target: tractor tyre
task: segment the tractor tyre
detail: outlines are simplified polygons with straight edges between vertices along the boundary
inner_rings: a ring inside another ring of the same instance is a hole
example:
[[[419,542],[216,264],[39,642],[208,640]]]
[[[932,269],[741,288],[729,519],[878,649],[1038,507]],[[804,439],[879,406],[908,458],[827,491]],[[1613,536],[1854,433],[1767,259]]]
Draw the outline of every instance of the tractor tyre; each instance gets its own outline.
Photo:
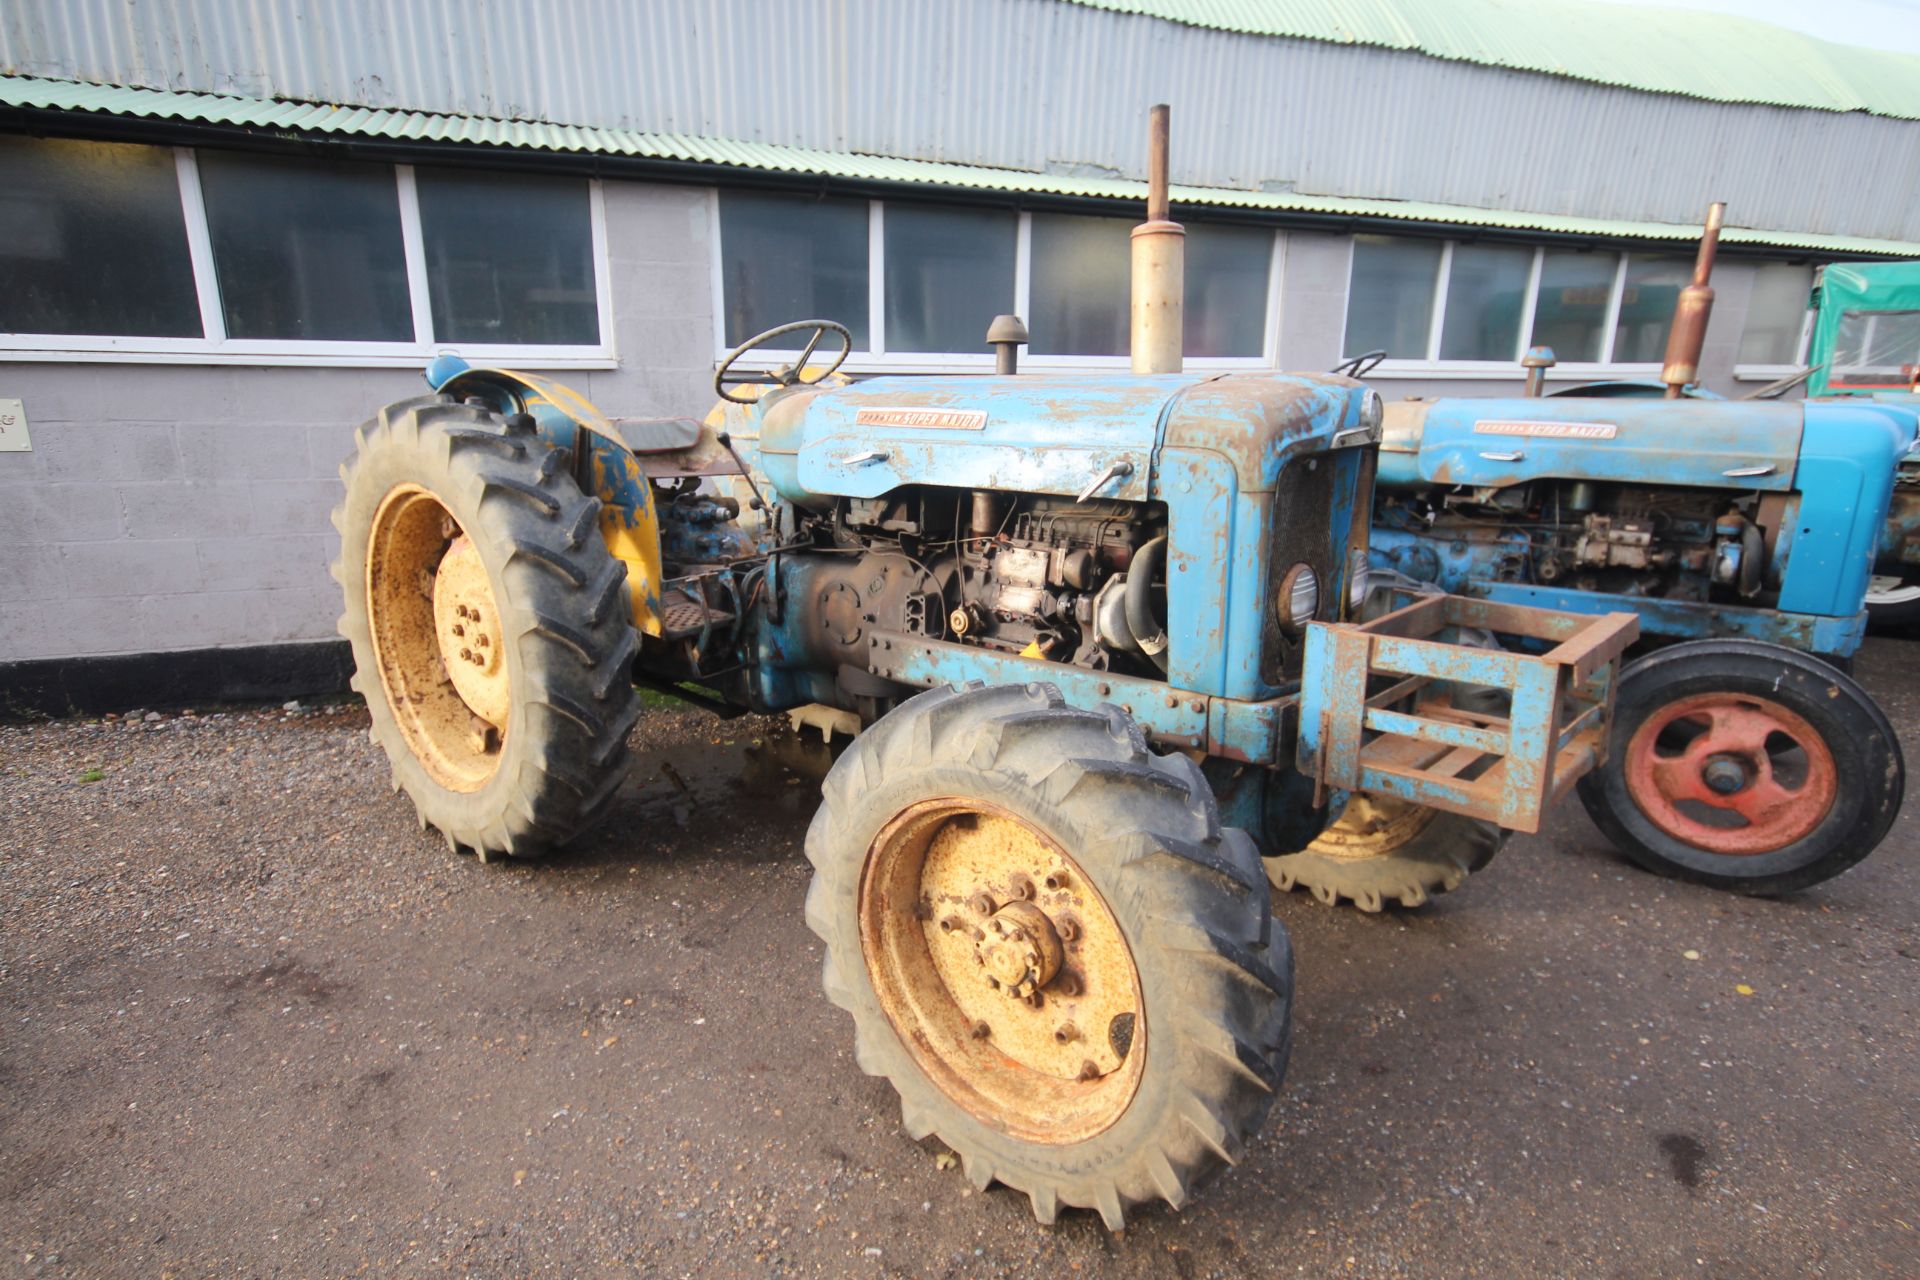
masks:
[[[1900,808],[1905,768],[1895,732],[1877,705],[1851,678],[1811,656],[1784,647],[1745,640],[1700,640],[1665,647],[1628,665],[1619,676],[1608,761],[1579,782],[1580,797],[1594,823],[1631,862],[1657,874],[1748,894],[1769,895],[1799,890],[1832,878],[1864,859],[1883,840]]]
[[[1178,1208],[1201,1180],[1236,1160],[1274,1101],[1289,1055],[1292,958],[1286,931],[1274,920],[1252,840],[1242,831],[1221,827],[1213,795],[1191,759],[1150,752],[1138,726],[1119,708],[1071,709],[1052,684],[985,687],[928,690],[903,704],[857,738],[829,774],[805,847],[816,870],[807,899],[807,923],[825,941],[824,986],[830,1000],[853,1015],[858,1065],[897,1090],[906,1131],[917,1140],[935,1134],[959,1155],[967,1178],[982,1191],[996,1180],[1028,1195],[1036,1219],[1050,1224],[1062,1205],[1092,1208],[1117,1232],[1129,1207],[1162,1198]]]
[[[1899,632],[1920,624],[1920,573],[1891,575],[1872,574],[1864,600],[1869,628],[1880,633]]]
[[[527,856],[566,841],[602,815],[625,774],[626,739],[642,707],[630,675],[637,648],[623,563],[611,555],[598,529],[599,499],[583,495],[569,473],[568,456],[539,437],[524,414],[508,418],[447,397],[425,397],[391,405],[357,431],[357,451],[340,470],[347,494],[333,514],[342,549],[332,571],[345,592],[340,631],[351,643],[356,669],[351,683],[369,707],[372,737],[390,757],[393,785],[413,799],[421,825],[439,829],[450,848]]]
[[[1496,824],[1388,798],[1352,796],[1340,818],[1303,851],[1264,859],[1268,878],[1280,890],[1306,889],[1322,904],[1335,907],[1344,897],[1364,912],[1378,913],[1389,900],[1409,908],[1424,904],[1431,895],[1456,890],[1470,874],[1485,868],[1510,834]]]

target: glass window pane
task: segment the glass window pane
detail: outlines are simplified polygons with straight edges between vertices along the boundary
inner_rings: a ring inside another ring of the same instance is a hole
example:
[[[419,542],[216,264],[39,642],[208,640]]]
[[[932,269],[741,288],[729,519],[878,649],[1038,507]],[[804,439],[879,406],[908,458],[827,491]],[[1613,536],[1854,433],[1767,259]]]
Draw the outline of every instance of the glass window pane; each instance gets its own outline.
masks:
[[[1184,349],[1186,357],[1260,357],[1263,353],[1269,279],[1275,233],[1260,228],[1188,223],[1184,247]]]
[[[1628,259],[1615,335],[1613,360],[1617,362],[1663,362],[1678,293],[1691,279],[1692,259],[1687,257],[1632,254]]]
[[[1443,247],[1442,242],[1358,234],[1354,238],[1343,355],[1352,356],[1383,349],[1391,359],[1426,359],[1437,273]]]
[[[1607,306],[1618,261],[1614,254],[1561,251],[1544,254],[1533,328],[1528,344],[1550,346],[1559,362],[1595,362],[1600,359]]]
[[[516,176],[454,170],[418,169],[416,177],[435,341],[524,345],[597,346],[601,341],[593,254],[589,183],[584,179]]]
[[[733,346],[760,332],[788,322],[817,318],[835,320],[850,329],[855,351],[869,348],[869,208],[865,201],[723,191],[720,198],[721,244],[726,341]],[[805,344],[806,333],[793,335],[795,350]],[[826,350],[836,349],[832,339],[827,339]]]
[[[202,150],[197,157],[228,337],[241,339],[412,341],[413,334],[394,174],[390,166],[347,162],[271,159]]]
[[[1035,213],[1032,217],[1030,350],[1036,354],[1124,356],[1130,352],[1130,234],[1134,221],[1124,218]]]
[[[919,352],[986,352],[985,333],[994,316],[1013,312],[1017,215],[1009,212],[888,204],[884,211],[885,333],[888,350]]]
[[[1812,289],[1812,266],[1781,263],[1765,263],[1756,270],[1737,360],[1739,364],[1786,365],[1796,363],[1800,357],[1799,343]]]
[[[14,137],[0,137],[0,281],[0,330],[11,333],[175,337],[203,337],[172,151],[157,147]]]
[[[1513,361],[1519,357],[1520,327],[1534,251],[1528,247],[1456,243],[1450,265],[1439,356],[1444,360]]]
[[[1899,390],[1911,390],[1920,371],[1920,311],[1844,311],[1836,335],[1829,380],[1835,386]]]

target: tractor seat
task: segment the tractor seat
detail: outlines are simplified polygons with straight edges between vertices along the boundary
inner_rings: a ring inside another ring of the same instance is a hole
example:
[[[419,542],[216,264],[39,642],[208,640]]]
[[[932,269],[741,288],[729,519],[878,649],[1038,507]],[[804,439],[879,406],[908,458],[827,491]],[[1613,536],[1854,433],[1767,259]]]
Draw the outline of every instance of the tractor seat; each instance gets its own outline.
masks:
[[[700,421],[682,417],[661,418],[613,418],[608,420],[622,442],[635,454],[648,454],[672,452],[686,449],[698,442],[702,427]]]

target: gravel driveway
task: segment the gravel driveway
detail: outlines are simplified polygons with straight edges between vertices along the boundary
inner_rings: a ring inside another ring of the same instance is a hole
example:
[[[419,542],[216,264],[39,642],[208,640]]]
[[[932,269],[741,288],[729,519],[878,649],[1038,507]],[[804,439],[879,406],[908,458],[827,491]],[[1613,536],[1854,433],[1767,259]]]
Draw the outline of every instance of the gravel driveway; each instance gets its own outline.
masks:
[[[607,828],[545,862],[479,865],[419,831],[353,705],[0,727],[0,1274],[137,1276],[702,1275],[1916,1276],[1920,1264],[1920,867],[1913,814],[1850,876],[1785,901],[1750,900],[1661,881],[1616,862],[1583,814],[1565,810],[1545,836],[1518,839],[1461,891],[1419,910],[1365,916],[1292,897],[1277,904],[1299,953],[1296,1050],[1284,1094],[1246,1160],[1180,1212],[1147,1211],[1118,1239],[1083,1212],[1041,1229],[1014,1192],[973,1192],[937,1146],[905,1138],[889,1091],[854,1068],[849,1023],[818,994],[819,947],[800,919],[817,760],[763,722],[660,709],[643,720],[633,776]],[[1860,670],[1910,745],[1920,721],[1920,649],[1875,641]]]

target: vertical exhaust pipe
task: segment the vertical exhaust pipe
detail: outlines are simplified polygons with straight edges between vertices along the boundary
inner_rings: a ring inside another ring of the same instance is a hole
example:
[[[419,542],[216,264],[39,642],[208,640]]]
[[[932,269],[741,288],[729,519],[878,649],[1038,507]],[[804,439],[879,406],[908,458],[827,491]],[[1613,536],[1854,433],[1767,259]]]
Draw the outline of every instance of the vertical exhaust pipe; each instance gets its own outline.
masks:
[[[1165,103],[1151,108],[1147,220],[1131,231],[1131,361],[1134,374],[1178,373],[1183,367],[1184,227],[1169,219],[1168,168],[1170,109]]]
[[[1715,294],[1708,283],[1713,267],[1726,206],[1724,202],[1713,202],[1709,208],[1690,283],[1682,289],[1678,297],[1661,376],[1666,386],[1665,399],[1681,398],[1683,386],[1696,381],[1709,318]]]

